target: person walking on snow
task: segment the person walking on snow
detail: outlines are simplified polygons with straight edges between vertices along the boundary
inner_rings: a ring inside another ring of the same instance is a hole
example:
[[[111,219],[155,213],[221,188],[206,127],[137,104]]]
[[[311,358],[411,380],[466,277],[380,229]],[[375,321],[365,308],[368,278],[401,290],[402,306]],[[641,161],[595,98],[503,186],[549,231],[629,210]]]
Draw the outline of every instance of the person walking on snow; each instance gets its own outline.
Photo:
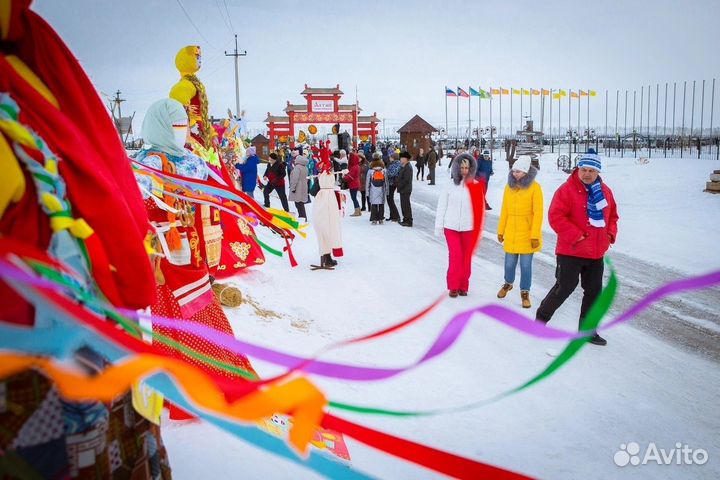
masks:
[[[293,149],[294,166],[289,177],[289,200],[294,202],[296,208],[298,213],[298,218],[302,218],[307,223],[307,216],[305,208],[305,204],[308,200],[308,168],[307,170],[308,159],[302,155],[302,151],[298,146]]]
[[[490,176],[494,175],[492,162],[490,152],[489,150],[483,150],[482,154],[478,158],[478,169],[476,175],[476,180],[485,182],[486,192],[489,185]],[[487,202],[485,199],[485,210],[493,210]]]
[[[558,188],[553,197],[548,214],[550,225],[557,235],[556,255],[557,259],[556,282],[541,303],[536,313],[536,320],[545,323],[549,322],[555,312],[576,288],[579,279],[584,292],[580,312],[579,321],[580,327],[590,308],[601,292],[604,267],[604,256],[611,244],[615,243],[618,230],[617,223],[619,218],[616,203],[611,189],[604,183],[599,175],[601,171],[601,159],[593,149],[589,149],[581,158],[567,181]],[[607,341],[595,333],[589,342],[597,345],[606,345]]]
[[[454,157],[451,172],[451,181],[439,196],[435,220],[435,234],[439,236],[444,233],[448,247],[449,259],[446,279],[450,297],[466,296],[469,288],[469,279],[471,274],[473,222],[474,216],[472,201],[467,184],[474,182],[477,165],[475,160],[470,154],[464,153]]]
[[[244,163],[236,163],[235,167],[241,175],[242,179],[242,191],[252,197],[254,196],[254,191],[258,181],[258,169],[259,159],[256,153],[256,147],[248,147],[246,153],[246,158]]]
[[[410,153],[405,151],[400,154],[401,169],[398,174],[396,182],[397,190],[400,196],[401,210],[403,219],[400,223],[401,226],[409,227],[413,227],[413,219],[410,198],[412,191],[413,174],[412,167],[409,162],[411,157]]]
[[[272,191],[276,191],[280,199],[284,211],[289,212],[288,202],[285,190],[285,182],[286,170],[284,162],[280,160],[277,154],[274,152],[269,154],[269,162],[266,168],[263,179],[266,183],[263,190],[264,198],[264,207],[270,208],[270,195]]]
[[[541,187],[535,180],[538,171],[531,163],[531,157],[523,154],[514,164],[508,175],[508,182],[504,190],[503,199],[497,233],[498,241],[504,245],[505,256],[504,265],[504,282],[496,297],[503,299],[513,287],[517,265],[519,260],[521,277],[520,284],[522,308],[531,308],[529,293],[531,287],[533,254],[542,249],[543,196]]]
[[[373,161],[370,166],[367,176],[365,188],[367,193],[369,208],[371,213],[370,220],[373,225],[379,224],[383,224],[384,214],[384,204],[387,196],[388,188],[388,182],[381,152],[376,152],[373,156]]]
[[[359,156],[355,153],[351,151],[349,158],[347,170],[349,171],[342,177],[343,181],[347,186],[350,192],[351,199],[354,207],[354,213],[350,215],[354,217],[361,216],[361,212],[360,205],[357,198],[357,194],[360,187],[360,175]]]

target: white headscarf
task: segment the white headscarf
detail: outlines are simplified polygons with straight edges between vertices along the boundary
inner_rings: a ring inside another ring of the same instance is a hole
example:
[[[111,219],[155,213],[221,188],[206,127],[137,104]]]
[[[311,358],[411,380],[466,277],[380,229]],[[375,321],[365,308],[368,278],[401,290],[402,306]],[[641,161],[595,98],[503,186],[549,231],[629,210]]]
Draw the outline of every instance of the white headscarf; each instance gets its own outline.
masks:
[[[188,124],[188,116],[182,104],[174,99],[164,98],[152,104],[149,108],[143,121],[141,129],[141,133],[146,145],[157,149],[175,156],[183,156],[186,150],[177,144],[173,130],[173,125]]]

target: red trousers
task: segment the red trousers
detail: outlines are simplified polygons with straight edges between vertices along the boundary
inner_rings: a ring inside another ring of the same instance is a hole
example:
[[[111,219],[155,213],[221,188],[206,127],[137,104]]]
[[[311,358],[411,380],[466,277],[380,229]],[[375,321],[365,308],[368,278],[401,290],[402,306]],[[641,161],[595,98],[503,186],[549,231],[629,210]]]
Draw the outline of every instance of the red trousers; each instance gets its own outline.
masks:
[[[445,228],[444,231],[449,252],[449,262],[447,274],[447,286],[448,290],[469,290],[469,279],[471,274],[472,246],[471,241],[472,235],[472,231],[457,231]]]

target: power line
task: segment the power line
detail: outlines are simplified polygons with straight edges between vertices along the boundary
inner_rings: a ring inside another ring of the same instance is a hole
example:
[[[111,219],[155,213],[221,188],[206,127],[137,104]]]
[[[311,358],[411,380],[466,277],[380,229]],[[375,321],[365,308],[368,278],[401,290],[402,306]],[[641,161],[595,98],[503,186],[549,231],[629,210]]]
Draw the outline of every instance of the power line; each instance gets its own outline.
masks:
[[[234,35],[235,31],[234,27],[232,23],[231,16],[229,13],[229,12],[226,1],[227,0],[223,0],[223,2],[227,15],[233,33]]]
[[[203,34],[194,22],[185,8],[182,4],[180,0],[176,0],[177,4],[180,6],[188,20],[198,33],[205,41],[210,47],[217,51],[219,51],[219,49],[210,42]]]
[[[225,15],[222,10],[220,6],[219,0],[215,0],[215,3],[218,10],[225,26],[231,35],[233,32],[228,22],[225,17]]]

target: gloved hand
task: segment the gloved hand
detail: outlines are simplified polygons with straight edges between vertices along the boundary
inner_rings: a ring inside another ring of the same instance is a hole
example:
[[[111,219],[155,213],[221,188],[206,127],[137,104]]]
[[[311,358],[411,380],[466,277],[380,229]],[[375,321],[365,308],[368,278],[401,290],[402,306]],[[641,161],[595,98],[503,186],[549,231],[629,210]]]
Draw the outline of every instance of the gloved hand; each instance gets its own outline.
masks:
[[[347,169],[342,169],[341,172],[343,175],[347,175],[349,172],[349,170]]]
[[[504,236],[502,234],[498,234],[497,237],[499,243],[503,243],[504,240]]]
[[[539,239],[532,239],[530,240],[531,248],[534,249],[538,248],[540,244]]]

